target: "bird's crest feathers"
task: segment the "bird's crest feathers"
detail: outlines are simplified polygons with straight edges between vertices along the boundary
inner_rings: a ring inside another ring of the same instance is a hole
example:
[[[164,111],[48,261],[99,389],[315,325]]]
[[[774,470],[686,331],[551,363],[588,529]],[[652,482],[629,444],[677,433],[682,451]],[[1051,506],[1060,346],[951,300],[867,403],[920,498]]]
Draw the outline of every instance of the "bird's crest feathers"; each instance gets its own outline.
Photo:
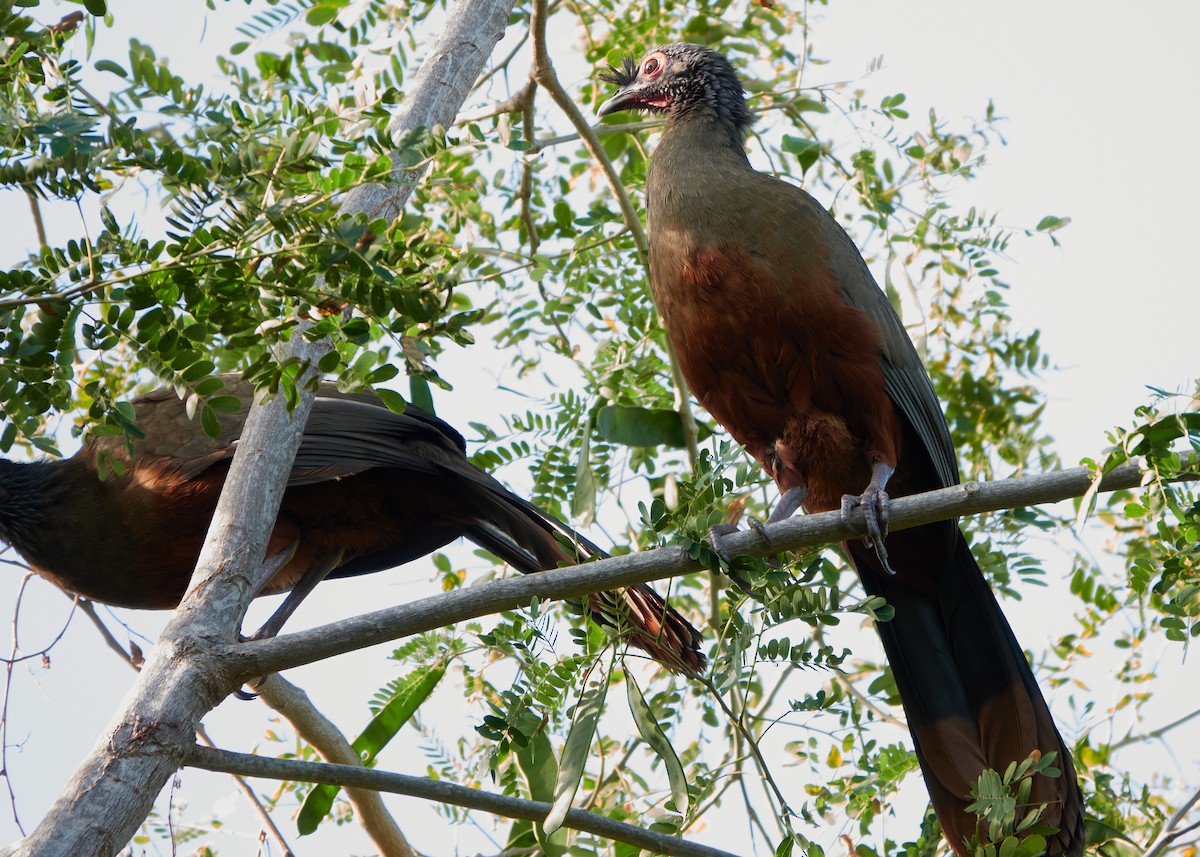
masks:
[[[599,72],[599,78],[604,82],[621,87],[629,86],[636,80],[638,65],[632,53],[625,55],[619,68],[610,65],[607,70]]]

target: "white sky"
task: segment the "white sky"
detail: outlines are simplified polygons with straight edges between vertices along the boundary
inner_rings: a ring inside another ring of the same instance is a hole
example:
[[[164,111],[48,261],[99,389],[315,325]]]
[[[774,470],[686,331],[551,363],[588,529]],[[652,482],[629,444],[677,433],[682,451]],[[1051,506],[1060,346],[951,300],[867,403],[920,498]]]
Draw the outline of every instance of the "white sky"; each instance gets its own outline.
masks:
[[[813,7],[816,53],[833,64],[809,69],[808,84],[860,78],[873,58],[883,55],[884,68],[863,82],[874,99],[903,90],[914,116],[934,104],[947,119],[980,114],[989,98],[995,102],[1009,146],[993,148],[988,165],[959,202],[998,213],[1007,225],[1032,225],[1046,213],[1072,217],[1057,249],[1044,238],[1016,242],[1004,271],[1015,321],[1022,330],[1042,329],[1044,348],[1061,368],[1042,382],[1051,397],[1045,420],[1067,464],[1103,451],[1106,428],[1132,422],[1132,410],[1147,399],[1146,384],[1178,390],[1199,374],[1195,340],[1200,318],[1200,296],[1190,215],[1200,192],[1194,154],[1200,58],[1193,42],[1200,31],[1200,4],[1185,2],[1121,5],[1081,0],[995,3],[835,0],[829,8]],[[87,621],[78,616],[54,652],[52,670],[20,667],[15,672],[9,736],[22,744],[8,753],[22,818],[29,829],[115,711],[133,676],[102,649]],[[129,34],[148,40],[172,61],[199,60],[229,45],[222,23],[244,14],[242,4],[221,5],[205,26],[201,3],[171,5],[113,2],[118,25],[110,55],[123,60]],[[365,723],[364,700],[393,673],[381,662],[387,647],[290,673],[347,732]],[[325,598],[312,599],[295,619],[295,627],[333,620],[359,605],[397,602],[423,593],[420,571],[332,584]],[[471,829],[451,830],[416,803],[389,799],[417,847],[434,854],[474,853],[490,848]],[[213,775],[185,772],[177,800],[190,800],[197,817],[216,810],[234,829],[254,830],[232,791]],[[26,596],[20,637],[26,650],[36,650],[58,630],[69,606],[57,592],[35,580]],[[261,706],[227,701],[205,721],[221,745],[241,751],[260,741],[265,723]],[[476,417],[481,397],[474,354],[445,370],[458,389],[438,399],[439,414],[459,426]],[[1035,651],[1056,634],[1053,609],[1037,591],[1008,611],[1022,643]],[[7,228],[0,232],[0,262],[9,266],[35,243],[23,201],[5,198]],[[1152,749],[1143,762],[1197,781],[1200,738],[1194,730],[1169,749]],[[341,827],[325,838],[291,841],[303,853],[339,853],[370,848]],[[1189,700],[1167,696],[1150,729],[1188,710]],[[126,612],[127,621],[152,638],[163,617]],[[424,770],[425,759],[394,756],[384,765],[412,774]],[[0,616],[11,615],[17,576],[0,585]],[[1085,691],[1101,710],[1114,701],[1112,690],[1094,682]],[[741,830],[717,835],[711,826],[704,839],[738,851]],[[0,807],[0,844],[18,835],[9,812]],[[1180,651],[1166,648],[1163,675],[1177,674]],[[225,854],[254,854],[254,841],[225,845]],[[76,6],[50,4],[40,17],[52,21]],[[60,235],[79,232],[66,211]],[[1056,574],[1054,546],[1047,544],[1047,569]],[[274,604],[259,604],[249,624]]]

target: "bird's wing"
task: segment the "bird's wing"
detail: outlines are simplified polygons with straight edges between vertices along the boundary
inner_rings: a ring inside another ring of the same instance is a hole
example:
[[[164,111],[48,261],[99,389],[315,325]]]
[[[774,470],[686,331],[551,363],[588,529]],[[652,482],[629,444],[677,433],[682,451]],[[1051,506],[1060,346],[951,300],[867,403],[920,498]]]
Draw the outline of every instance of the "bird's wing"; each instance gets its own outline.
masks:
[[[324,389],[315,401],[294,463],[289,485],[307,484],[350,475],[379,467],[431,473],[450,470],[490,486],[492,480],[465,459],[465,442],[455,430],[434,416],[411,406],[402,414],[395,414],[373,397],[324,396]]]
[[[942,487],[958,484],[959,476],[956,456],[945,418],[931,381],[903,324],[884,293],[875,282],[865,262],[850,238],[833,217],[822,218],[830,253],[829,263],[834,267],[844,300],[864,313],[878,325],[882,335],[882,361],[888,394],[926,446]],[[820,205],[809,196],[812,205]]]
[[[340,393],[332,383],[320,385],[289,479],[289,486],[342,478],[376,467],[398,467],[433,472],[438,467],[464,466],[475,471],[465,460],[465,441],[454,428],[432,415],[412,406],[402,414],[393,413],[371,393]],[[219,413],[220,434],[214,439],[203,432],[198,421],[189,417],[184,402],[171,387],[162,388],[134,399],[135,423],[144,436],[134,442],[134,460],[183,479],[193,480],[218,463],[231,459],[235,451],[254,395],[253,386],[235,375],[227,375],[221,395],[237,397],[243,405],[236,413]],[[130,462],[123,437],[96,437],[91,443],[96,452],[106,452],[119,460]]]

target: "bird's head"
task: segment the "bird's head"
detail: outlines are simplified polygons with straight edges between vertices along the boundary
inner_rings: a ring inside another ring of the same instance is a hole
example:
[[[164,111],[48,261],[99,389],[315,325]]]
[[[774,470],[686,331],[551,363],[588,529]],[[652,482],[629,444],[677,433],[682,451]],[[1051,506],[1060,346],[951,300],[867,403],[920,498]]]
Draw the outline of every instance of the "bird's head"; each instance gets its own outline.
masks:
[[[731,126],[733,132],[739,135],[751,124],[751,116],[745,105],[742,86],[733,67],[723,55],[705,46],[683,42],[654,47],[636,64],[631,56],[626,57],[621,68],[611,67],[600,75],[601,79],[620,88],[599,108],[598,115],[603,116],[622,110],[638,110],[665,114],[671,119],[692,115],[706,115]]]

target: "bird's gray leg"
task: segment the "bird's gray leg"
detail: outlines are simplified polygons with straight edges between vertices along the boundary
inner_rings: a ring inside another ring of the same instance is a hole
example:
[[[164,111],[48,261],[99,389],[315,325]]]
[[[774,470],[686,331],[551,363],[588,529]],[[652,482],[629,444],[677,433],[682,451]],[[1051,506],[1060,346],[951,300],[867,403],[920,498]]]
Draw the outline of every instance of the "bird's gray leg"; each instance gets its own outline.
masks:
[[[880,461],[875,461],[872,466],[871,478],[867,487],[860,496],[844,495],[841,504],[842,520],[873,546],[887,574],[895,574],[889,563],[884,541],[887,535],[890,510],[890,499],[885,489],[888,481],[894,473],[894,468]],[[861,531],[851,523],[853,510],[857,507],[862,507],[865,525],[865,532]]]
[[[799,486],[787,490],[773,509],[766,522],[767,524],[774,523],[790,517],[802,506],[807,494],[807,487]],[[709,533],[714,551],[727,562],[731,562],[731,556],[723,543],[724,537],[740,530],[736,524],[724,524],[711,527]],[[764,528],[764,523],[753,517],[747,517],[748,526],[756,531],[769,544],[770,540]]]
[[[344,551],[339,549],[317,557],[316,561],[307,569],[288,594],[281,605],[263,625],[246,639],[251,640],[267,639],[276,636],[290,617],[316,586],[341,564]]]
[[[299,539],[294,539],[288,543],[282,551],[271,556],[265,557],[258,571],[254,589],[256,597],[278,572],[292,560],[299,546]]]
[[[283,602],[261,627],[243,640],[248,641],[272,638],[278,634],[282,627],[313,589],[341,564],[344,551],[339,549],[320,556],[304,573],[288,594]],[[294,542],[289,549],[268,559],[263,562],[263,585],[273,577],[294,555],[297,546]],[[239,689],[234,693],[239,699],[248,700],[257,699],[258,693]],[[261,686],[265,676],[246,683],[255,688]]]

